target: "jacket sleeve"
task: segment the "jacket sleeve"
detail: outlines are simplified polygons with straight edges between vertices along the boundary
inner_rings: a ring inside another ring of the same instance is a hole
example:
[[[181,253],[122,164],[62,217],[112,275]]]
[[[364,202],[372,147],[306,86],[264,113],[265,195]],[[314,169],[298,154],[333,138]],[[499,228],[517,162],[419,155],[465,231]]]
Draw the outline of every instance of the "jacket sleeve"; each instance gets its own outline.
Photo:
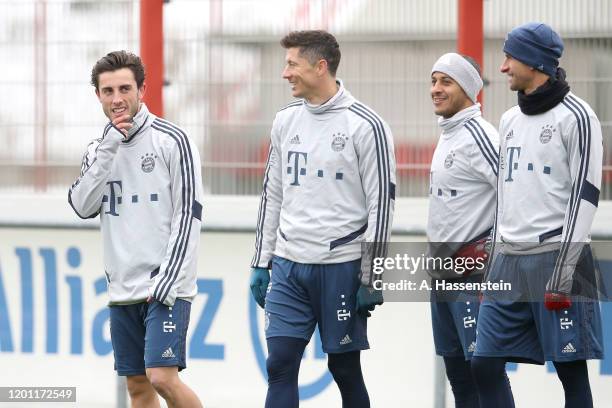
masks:
[[[123,139],[123,135],[109,124],[106,127],[102,138],[94,140],[89,144],[83,157],[80,174],[69,190],[68,195],[68,202],[79,217],[84,219],[96,217],[99,214],[105,189],[112,167],[114,159],[120,144]]]
[[[170,188],[173,206],[170,236],[164,257],[149,293],[152,297],[168,306],[173,306],[176,300],[178,283],[185,279],[188,270],[196,267],[201,229],[202,211],[202,198],[203,192],[202,185],[200,156],[196,146],[181,129],[174,127],[170,130],[172,136],[168,150],[168,163],[170,178]]]
[[[280,144],[279,120],[277,115],[273,123],[271,134],[271,142],[263,180],[263,188],[260,201],[256,231],[255,244],[255,253],[251,262],[251,267],[270,268],[271,261],[275,248],[279,223],[281,205],[283,197],[282,178],[282,152]]]
[[[568,127],[568,131],[564,133],[572,184],[571,194],[565,214],[562,233],[560,254],[556,262],[554,273],[547,284],[546,291],[567,294],[571,293],[575,268],[585,243],[590,242],[590,231],[598,204],[601,184],[603,151],[601,126],[597,118],[591,111],[587,111],[582,105],[569,99],[570,104],[576,120],[571,122]]]
[[[497,135],[498,139],[497,156],[498,159],[496,175],[494,187],[496,188],[496,195],[494,217],[493,227],[491,232],[490,241],[487,245],[489,247],[488,251],[490,255],[483,277],[483,281],[487,281],[489,272],[494,263],[497,252],[496,251],[496,243],[501,242],[501,236],[499,232],[498,223],[502,216],[503,208],[503,194],[505,163],[505,140],[502,135],[505,135],[504,116],[501,117],[499,127],[499,131]]]
[[[493,188],[497,189],[499,160],[499,139],[497,131],[494,130],[488,133],[480,125],[477,121],[474,121],[465,126],[471,126],[474,145],[470,159],[470,164],[475,173],[484,181],[491,185]]]
[[[359,164],[359,170],[365,195],[368,214],[367,228],[364,234],[364,251],[362,255],[361,274],[361,284],[372,288],[374,280],[381,278],[373,275],[372,270],[372,259],[385,257],[387,253],[387,244],[390,239],[394,210],[396,183],[396,166],[392,133],[387,124],[373,112],[358,108],[357,113],[361,113],[365,122],[355,141]]]

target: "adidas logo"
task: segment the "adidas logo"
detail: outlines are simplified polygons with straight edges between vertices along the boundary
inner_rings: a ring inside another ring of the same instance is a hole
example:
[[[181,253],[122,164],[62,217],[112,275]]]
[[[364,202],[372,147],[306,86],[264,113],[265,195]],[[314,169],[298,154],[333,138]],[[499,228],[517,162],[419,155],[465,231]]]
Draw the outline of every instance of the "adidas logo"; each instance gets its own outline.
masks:
[[[162,355],[162,358],[174,358],[176,357],[171,348],[170,346],[167,350],[166,349]]]
[[[562,352],[565,353],[576,353],[577,350],[575,348],[570,341],[563,349]]]
[[[473,341],[468,348],[468,352],[473,353],[475,351],[476,343],[477,342]]]
[[[352,340],[349,336],[348,334],[340,341],[340,345],[344,345],[348,344],[352,342]]]
[[[299,144],[301,143],[299,137],[299,135],[297,134],[292,138],[290,139],[290,143],[293,144]]]

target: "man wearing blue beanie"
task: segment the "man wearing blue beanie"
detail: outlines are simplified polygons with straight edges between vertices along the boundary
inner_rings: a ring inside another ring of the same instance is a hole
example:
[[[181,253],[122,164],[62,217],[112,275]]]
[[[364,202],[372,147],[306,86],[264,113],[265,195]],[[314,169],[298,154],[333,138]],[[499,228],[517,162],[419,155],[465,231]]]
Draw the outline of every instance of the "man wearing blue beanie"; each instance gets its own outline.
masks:
[[[603,344],[600,311],[598,306],[595,273],[590,246],[590,230],[598,204],[602,173],[603,146],[600,122],[590,106],[571,92],[559,62],[564,47],[561,37],[544,23],[528,23],[515,28],[508,34],[503,48],[505,58],[499,70],[507,75],[510,89],[518,92],[518,104],[504,113],[499,124],[500,160],[498,183],[498,199],[491,266],[484,279],[491,282],[510,282],[513,290],[504,294],[484,292],[478,320],[476,346],[471,364],[482,407],[514,408],[513,396],[504,370],[507,361],[540,364],[552,360],[565,392],[565,408],[593,408],[586,359],[603,359]]]

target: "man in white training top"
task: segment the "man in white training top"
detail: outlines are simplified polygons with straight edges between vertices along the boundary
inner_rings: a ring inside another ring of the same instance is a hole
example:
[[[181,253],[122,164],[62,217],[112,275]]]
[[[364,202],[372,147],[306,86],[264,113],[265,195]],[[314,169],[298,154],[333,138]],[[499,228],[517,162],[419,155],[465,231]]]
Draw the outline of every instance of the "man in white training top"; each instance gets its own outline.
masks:
[[[286,65],[282,75],[291,85],[292,95],[300,100],[290,104],[278,112],[272,126],[270,153],[266,167],[256,235],[256,249],[252,264],[251,288],[256,301],[263,307],[265,302],[266,334],[269,353],[267,363],[269,389],[265,407],[270,408],[298,408],[298,374],[302,353],[318,324],[323,350],[328,354],[328,366],[340,390],[344,407],[365,408],[371,406],[361,371],[360,351],[368,348],[366,319],[377,304],[382,304],[382,292],[373,290],[373,278],[368,260],[361,266],[362,242],[373,242],[373,256],[383,256],[390,233],[395,195],[395,165],[392,135],[388,126],[376,113],[356,100],[336,77],[336,70],[340,61],[340,51],[336,38],[324,31],[300,31],[287,34],[280,43],[286,50]]]
[[[479,66],[472,58],[454,53],[448,53],[441,56],[432,67],[430,92],[435,113],[440,116],[438,122],[442,131],[432,159],[427,233],[432,255],[443,258],[450,256],[455,260],[456,268],[428,270],[433,279],[457,282],[481,282],[487,259],[484,244],[491,232],[494,222],[498,161],[498,134],[494,127],[482,117],[477,97],[483,85]],[[476,324],[479,310],[478,293],[466,292],[446,293],[436,290],[436,285],[432,283],[431,306],[433,335],[436,353],[443,357],[447,375],[452,388],[457,408],[479,408],[477,390],[471,374],[470,361],[476,342]]]
[[[127,376],[127,385],[133,407],[159,407],[158,393],[165,399],[169,407],[202,407],[194,392],[179,379],[178,372],[186,367],[186,337],[192,300],[197,292],[197,252],[199,243],[202,209],[202,191],[200,157],[195,144],[179,127],[150,113],[142,100],[146,89],[144,67],[139,56],[123,51],[108,53],[96,63],[91,74],[91,82],[105,114],[109,119],[101,137],[92,141],[85,152],[80,175],[70,189],[68,196],[69,203],[80,218],[92,218],[99,215],[104,242],[104,266],[108,284],[111,337],[115,359],[115,368],[120,376]]]
[[[505,377],[505,365],[507,361],[541,364],[551,360],[565,390],[565,408],[588,408],[593,406],[586,360],[603,358],[602,327],[595,283],[595,269],[589,243],[591,226],[598,205],[601,180],[603,147],[600,123],[590,106],[571,92],[564,70],[558,66],[564,47],[560,36],[544,23],[528,23],[513,29],[506,38],[501,72],[507,75],[510,90],[518,91],[518,104],[505,112],[500,121],[500,165],[494,253],[495,258],[486,278],[491,282],[512,282],[510,297],[485,292],[479,315],[477,343],[472,364],[482,406],[514,407],[512,392]]]

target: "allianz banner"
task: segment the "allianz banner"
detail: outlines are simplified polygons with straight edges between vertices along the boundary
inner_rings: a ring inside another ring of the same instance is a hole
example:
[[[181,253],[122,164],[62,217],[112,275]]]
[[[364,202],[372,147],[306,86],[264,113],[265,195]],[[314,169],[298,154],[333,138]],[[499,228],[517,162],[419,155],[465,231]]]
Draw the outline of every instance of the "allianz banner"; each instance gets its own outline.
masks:
[[[109,318],[100,231],[87,229],[0,228],[0,363],[4,369],[0,377],[0,386],[47,386],[76,387],[77,406],[113,407],[116,400],[116,381],[109,330]],[[199,261],[198,295],[193,303],[187,343],[187,368],[180,376],[199,395],[206,407],[263,407],[267,387],[265,367],[266,345],[263,333],[264,313],[251,299],[248,283],[254,236],[249,233],[202,233]],[[434,359],[429,304],[425,302],[389,302],[376,309],[368,322],[369,340],[372,349],[362,353],[363,371],[373,407],[432,406],[434,395]],[[327,368],[326,358],[316,332],[302,359],[299,383],[301,407],[341,407],[339,393]],[[561,406],[563,397],[560,385],[549,368],[522,365],[508,367],[518,407],[538,407],[545,403]],[[596,406],[607,406],[612,399],[612,358],[590,364],[590,373]],[[607,356],[612,354],[612,310],[608,301],[602,307]],[[140,243],[124,242],[127,247]]]

